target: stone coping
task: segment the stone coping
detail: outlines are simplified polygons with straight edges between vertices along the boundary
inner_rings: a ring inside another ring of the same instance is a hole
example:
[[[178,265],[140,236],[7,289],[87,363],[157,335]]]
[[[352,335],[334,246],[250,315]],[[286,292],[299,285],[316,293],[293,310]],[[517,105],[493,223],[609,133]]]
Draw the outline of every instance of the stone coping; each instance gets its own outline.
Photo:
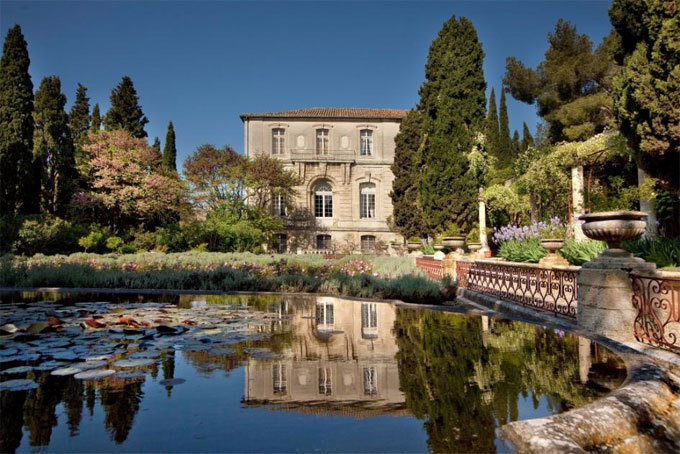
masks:
[[[680,271],[660,270],[656,269],[658,270],[646,272],[633,272],[634,275],[642,277],[654,278],[669,279],[676,280],[680,280]]]
[[[506,261],[499,258],[472,258],[463,256],[455,259],[458,261],[464,261],[478,263],[487,263],[499,265],[504,265],[518,267],[542,269],[547,269],[577,272],[581,269],[581,266],[575,266],[571,265],[567,266],[542,266],[537,263],[517,262]]]

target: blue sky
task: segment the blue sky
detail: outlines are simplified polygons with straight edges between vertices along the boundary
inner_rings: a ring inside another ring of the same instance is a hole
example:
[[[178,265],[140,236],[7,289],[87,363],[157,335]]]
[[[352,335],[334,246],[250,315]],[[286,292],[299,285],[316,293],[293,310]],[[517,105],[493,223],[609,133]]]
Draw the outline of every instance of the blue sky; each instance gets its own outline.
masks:
[[[109,106],[109,92],[125,74],[133,78],[143,110],[150,121],[146,128],[151,142],[156,135],[164,141],[168,121],[174,121],[180,162],[202,143],[229,144],[242,153],[243,131],[240,113],[320,106],[411,108],[418,100],[417,90],[423,80],[427,49],[442,25],[451,15],[465,16],[475,24],[486,54],[484,69],[487,83],[499,92],[506,56],[516,56],[532,67],[541,61],[547,46],[547,36],[559,18],[570,20],[597,45],[611,28],[607,14],[610,1],[591,1],[359,2],[292,2],[166,1],[14,2],[3,0],[0,4],[0,29],[3,39],[9,27],[20,24],[29,46],[32,79],[36,90],[45,75],[59,75],[70,107],[78,81],[87,86],[92,106],[97,101],[104,113]],[[510,129],[520,129],[525,120],[534,131],[537,120],[534,107],[509,99]]]

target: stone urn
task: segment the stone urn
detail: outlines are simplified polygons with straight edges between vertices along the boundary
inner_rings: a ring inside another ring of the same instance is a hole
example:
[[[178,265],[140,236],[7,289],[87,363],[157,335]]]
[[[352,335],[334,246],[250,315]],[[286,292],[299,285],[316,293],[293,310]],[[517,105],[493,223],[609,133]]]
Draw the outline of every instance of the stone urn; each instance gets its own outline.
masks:
[[[407,242],[407,249],[410,251],[415,251],[421,248],[422,247],[422,243],[420,242]]]
[[[547,267],[558,266],[569,266],[569,262],[565,259],[557,254],[557,251],[564,246],[564,239],[541,239],[540,243],[542,247],[548,251],[548,255],[543,258],[539,261],[539,266]]]
[[[467,245],[469,250],[474,253],[478,252],[482,247],[481,243],[470,243]]]
[[[443,249],[444,247],[444,245],[442,244],[434,244],[433,247],[435,251],[439,251]]]
[[[463,249],[465,246],[465,238],[461,236],[454,237],[443,237],[442,242],[443,246],[453,249],[458,253],[462,254],[464,252]]]
[[[602,252],[596,259],[583,265],[588,268],[642,269],[650,269],[654,266],[639,258],[634,258],[632,254],[620,248],[620,244],[624,241],[638,238],[645,233],[647,225],[647,214],[639,211],[614,211],[585,214],[578,218],[584,222],[581,227],[583,232],[588,238],[607,242],[609,248]]]

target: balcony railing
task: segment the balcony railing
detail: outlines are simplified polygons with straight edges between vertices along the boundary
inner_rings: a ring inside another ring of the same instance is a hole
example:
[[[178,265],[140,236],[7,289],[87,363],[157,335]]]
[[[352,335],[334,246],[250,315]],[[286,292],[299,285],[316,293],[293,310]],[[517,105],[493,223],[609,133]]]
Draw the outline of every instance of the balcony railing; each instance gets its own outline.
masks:
[[[661,273],[654,275],[647,275],[631,273],[633,293],[632,303],[637,312],[634,324],[635,337],[639,342],[648,343],[680,354],[680,274],[672,275]]]
[[[352,163],[356,161],[356,152],[353,150],[328,150],[323,153],[319,153],[314,149],[290,149],[290,158],[292,161],[307,162],[348,162]]]

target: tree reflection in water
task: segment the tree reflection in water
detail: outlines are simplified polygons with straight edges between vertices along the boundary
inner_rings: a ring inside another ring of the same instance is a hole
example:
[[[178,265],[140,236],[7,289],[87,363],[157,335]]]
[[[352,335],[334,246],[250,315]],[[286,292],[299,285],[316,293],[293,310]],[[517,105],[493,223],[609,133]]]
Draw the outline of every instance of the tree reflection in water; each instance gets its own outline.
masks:
[[[579,367],[579,338],[525,323],[492,319],[462,316],[434,311],[422,311],[398,308],[395,329],[399,351],[397,355],[401,386],[406,395],[407,408],[418,418],[424,419],[430,449],[435,452],[495,452],[495,428],[519,418],[518,401],[531,395],[534,409],[538,407],[540,398],[544,396],[552,413],[563,411],[590,401],[610,390],[582,382]],[[625,376],[625,368],[618,358],[600,349],[600,361],[611,362],[606,370],[616,369],[612,386],[618,386]]]

